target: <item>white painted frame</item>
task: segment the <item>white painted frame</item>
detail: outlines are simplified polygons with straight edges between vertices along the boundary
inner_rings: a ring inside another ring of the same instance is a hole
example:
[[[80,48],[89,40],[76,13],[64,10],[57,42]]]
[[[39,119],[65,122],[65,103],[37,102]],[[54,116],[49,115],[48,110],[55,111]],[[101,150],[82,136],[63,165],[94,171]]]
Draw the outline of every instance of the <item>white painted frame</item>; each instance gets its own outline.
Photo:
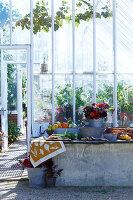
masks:
[[[55,55],[54,51],[55,53],[55,44],[54,29],[54,0],[51,0],[51,10],[52,24],[52,49],[51,47],[52,51],[52,124],[54,124],[55,120],[55,91],[54,76],[54,64],[55,58],[54,60]]]
[[[18,113],[17,117],[18,121],[17,119],[17,124],[20,129],[21,133],[22,132],[23,120],[23,114],[22,99],[22,71],[19,66],[17,69],[17,113]]]
[[[113,54],[114,64],[114,92],[113,90],[114,98],[114,106],[115,110],[114,115],[113,126],[117,127],[117,63],[116,44],[116,0],[112,0],[113,2],[113,45],[113,50],[114,56]],[[96,76],[97,76],[97,61],[96,56],[97,58],[97,53],[96,48],[97,50],[96,43],[96,0],[93,0],[93,72],[91,73],[86,73],[88,74],[92,74],[93,76],[93,99],[94,103],[96,103],[96,99],[97,83]],[[75,0],[72,0],[72,51],[73,55],[72,59],[73,63],[73,74],[72,72],[73,78],[73,119],[75,123],[76,110],[75,103],[75,85],[76,79],[75,79],[77,72],[76,74],[75,63],[75,50],[76,52],[75,45]],[[55,119],[55,99],[54,76],[55,75],[54,68],[54,63],[55,57],[54,59],[55,51],[55,47],[54,28],[54,5],[55,1],[53,0],[51,0],[51,7],[52,27],[52,123],[54,123]],[[98,73],[99,74],[107,74],[105,73]],[[30,31],[33,32],[33,30]],[[32,10],[33,12],[33,7]]]
[[[30,143],[32,132],[32,109],[31,100],[32,102],[31,97],[32,92],[31,89],[31,72],[32,74],[31,70],[30,55],[30,45],[18,45],[6,46],[2,46],[1,44],[0,49],[3,50],[15,50],[15,49],[17,50],[22,49],[27,50],[27,151],[30,152]],[[9,63],[12,64],[12,62]]]
[[[76,108],[75,93],[75,88],[76,76],[75,78],[76,74],[75,75],[76,71],[75,56],[76,53],[74,52],[76,51],[75,46],[75,0],[72,0],[72,46],[73,60],[73,120],[75,124],[76,122]]]
[[[1,52],[1,126],[2,132],[3,132],[5,137],[4,138],[3,140],[4,144],[2,146],[2,151],[6,151],[8,147],[8,117],[7,102],[7,66],[3,61],[3,49]]]
[[[96,65],[97,67],[96,58],[96,15],[95,17],[96,13],[96,0],[93,0],[93,102],[96,103]]]
[[[8,46],[0,46],[0,49],[27,49],[28,56],[27,63],[27,81],[28,79],[27,86],[27,96],[28,112],[27,116],[28,120],[27,128],[28,136],[28,153],[29,151],[29,144],[31,137],[31,135],[34,129],[34,102],[33,93],[34,95],[33,86],[33,50],[34,46],[33,41],[33,0],[30,0],[30,13],[31,19],[30,40],[30,45],[13,45],[12,42],[12,0],[10,0],[10,45]],[[115,110],[114,117],[114,126],[117,126],[117,67],[116,40],[116,0],[113,0],[113,37],[114,67],[114,106]],[[96,65],[97,67],[96,58],[96,16],[95,18],[96,10],[96,0],[93,0],[93,73],[87,73],[93,75],[93,94],[94,102],[96,102]],[[55,116],[55,112],[54,81],[54,60],[55,50],[54,45],[55,41],[54,34],[54,0],[51,0],[51,6],[52,26],[52,101],[52,123],[54,123]],[[73,55],[73,87],[73,119],[75,123],[75,111],[76,113],[75,104],[75,77],[77,73],[75,73],[75,0],[72,0],[72,38],[73,38],[72,42],[72,46],[73,50],[72,49]]]
[[[113,55],[114,71],[114,85],[113,98],[114,110],[115,108],[114,112],[113,121],[113,126],[116,127],[118,126],[117,119],[117,42],[116,44],[117,39],[116,24],[116,0],[113,0]]]

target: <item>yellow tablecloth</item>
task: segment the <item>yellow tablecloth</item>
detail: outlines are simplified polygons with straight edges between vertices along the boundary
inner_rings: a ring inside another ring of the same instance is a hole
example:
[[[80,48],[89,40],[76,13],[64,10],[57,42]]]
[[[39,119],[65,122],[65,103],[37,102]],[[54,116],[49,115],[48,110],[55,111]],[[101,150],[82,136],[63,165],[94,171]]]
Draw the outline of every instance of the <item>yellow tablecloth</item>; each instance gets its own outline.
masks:
[[[30,160],[33,166],[35,167],[42,163],[43,162],[65,151],[66,151],[64,144],[62,141],[47,141],[42,137],[31,141],[30,152]]]

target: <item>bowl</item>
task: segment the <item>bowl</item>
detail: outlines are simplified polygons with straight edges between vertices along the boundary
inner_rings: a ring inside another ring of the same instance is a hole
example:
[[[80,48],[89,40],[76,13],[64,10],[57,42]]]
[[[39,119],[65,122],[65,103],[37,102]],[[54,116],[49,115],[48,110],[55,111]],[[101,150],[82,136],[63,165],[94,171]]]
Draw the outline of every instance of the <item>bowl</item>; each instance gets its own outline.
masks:
[[[113,142],[117,140],[117,133],[105,133],[103,134],[104,138],[106,138],[108,140]]]
[[[88,137],[93,136],[95,138],[102,138],[103,136],[104,128],[89,127],[82,127],[80,128],[79,128],[81,136],[82,137]]]

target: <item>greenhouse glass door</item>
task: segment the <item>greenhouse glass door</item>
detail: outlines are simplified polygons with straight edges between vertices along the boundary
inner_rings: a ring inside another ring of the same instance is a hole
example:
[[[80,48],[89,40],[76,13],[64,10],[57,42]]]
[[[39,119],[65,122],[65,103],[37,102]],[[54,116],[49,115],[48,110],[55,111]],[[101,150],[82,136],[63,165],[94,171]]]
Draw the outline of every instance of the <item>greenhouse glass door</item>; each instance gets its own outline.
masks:
[[[0,55],[1,79],[0,84],[1,82],[0,93],[0,97],[1,123],[1,130],[4,134],[4,140],[3,144],[2,151],[5,151],[8,147],[8,114],[14,114],[14,112],[17,116],[17,124],[21,131],[22,125],[22,110],[23,112],[22,105],[22,92],[23,94],[22,88],[23,90],[22,81],[22,74],[25,74],[27,78],[26,77],[27,81],[26,88],[30,88],[30,49],[29,45],[19,45],[17,46],[9,46],[11,47],[4,46],[0,46]],[[28,129],[31,133],[31,108],[30,95],[29,93],[26,99],[25,97],[26,105],[28,108],[27,112],[28,116],[27,118],[28,120]],[[27,90],[30,91],[29,89]]]
[[[8,146],[8,126],[7,111],[7,65],[4,64],[2,58],[1,61],[1,130],[4,134],[5,137],[4,137],[2,150],[6,150]],[[1,58],[2,56],[2,50],[1,52]]]

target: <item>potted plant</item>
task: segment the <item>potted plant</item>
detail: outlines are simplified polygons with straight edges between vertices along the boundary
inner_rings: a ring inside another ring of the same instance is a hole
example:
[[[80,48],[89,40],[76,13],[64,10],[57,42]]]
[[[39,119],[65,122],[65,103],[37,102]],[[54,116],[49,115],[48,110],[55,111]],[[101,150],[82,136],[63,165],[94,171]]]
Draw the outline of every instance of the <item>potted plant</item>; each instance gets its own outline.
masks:
[[[35,188],[41,188],[45,187],[45,181],[44,177],[45,171],[45,162],[42,163],[35,168],[33,166],[30,160],[30,158],[26,158],[23,160],[18,160],[17,164],[16,165],[17,167],[21,167],[23,171],[26,167],[28,172],[29,183],[30,187]]]
[[[61,175],[61,172],[64,170],[62,169],[56,169],[57,167],[58,166],[53,164],[55,163],[51,160],[53,159],[50,159],[44,163],[46,164],[45,177],[46,187],[54,187],[56,183],[56,177]]]
[[[100,128],[102,125],[102,119],[105,117],[107,117],[107,110],[109,109],[109,105],[107,103],[103,102],[104,103],[97,103],[99,104],[94,103],[90,105],[86,105],[83,109],[84,114],[87,119],[89,119],[89,125],[92,127]]]

